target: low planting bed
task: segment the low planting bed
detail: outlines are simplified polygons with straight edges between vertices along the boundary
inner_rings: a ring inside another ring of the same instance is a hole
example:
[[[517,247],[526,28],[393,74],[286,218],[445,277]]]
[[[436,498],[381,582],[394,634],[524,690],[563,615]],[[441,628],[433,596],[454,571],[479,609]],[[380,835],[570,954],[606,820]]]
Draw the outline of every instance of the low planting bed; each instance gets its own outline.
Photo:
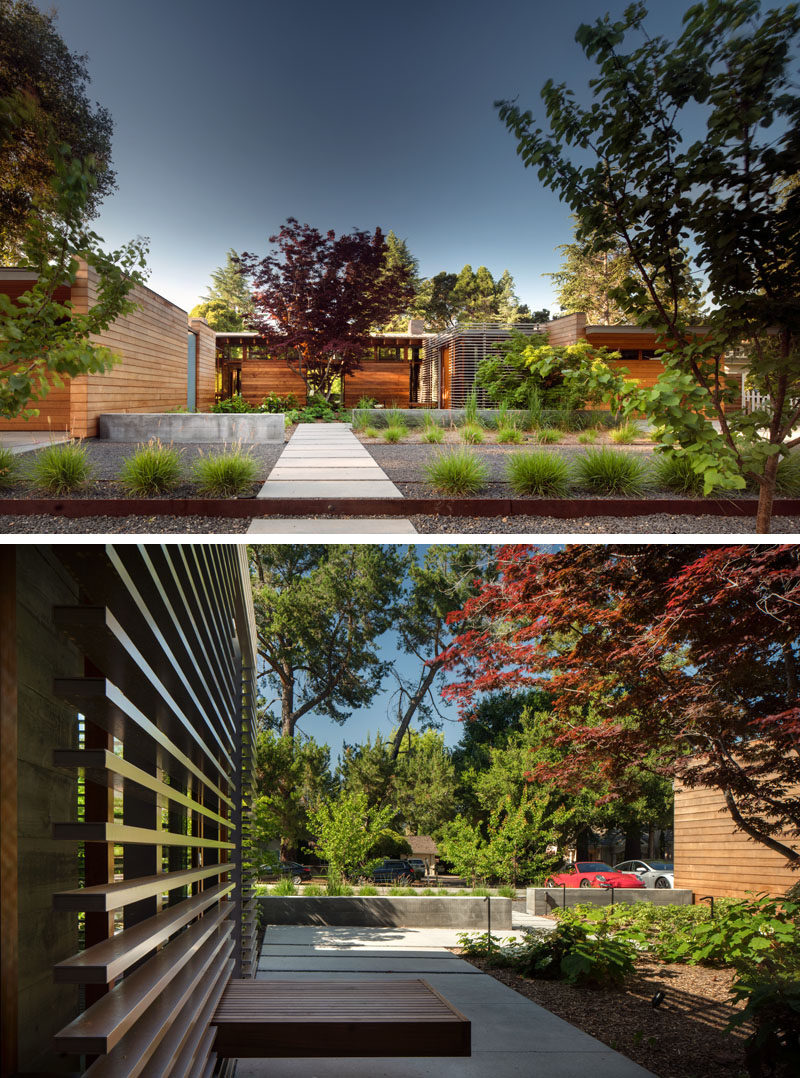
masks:
[[[272,924],[397,927],[438,927],[471,929],[485,931],[490,908],[492,930],[511,930],[512,899],[498,897],[449,896],[312,896],[291,896],[267,895],[258,898],[263,923]]]
[[[616,904],[625,904],[648,903],[658,906],[682,906],[693,905],[694,892],[684,889],[628,888],[532,887],[526,889],[526,911],[539,916],[552,914],[555,909],[569,909],[578,905],[604,907]]]
[[[285,419],[283,414],[141,413],[110,413],[100,415],[98,421],[100,439],[118,442],[145,442],[156,437],[164,442],[197,443],[284,443]]]

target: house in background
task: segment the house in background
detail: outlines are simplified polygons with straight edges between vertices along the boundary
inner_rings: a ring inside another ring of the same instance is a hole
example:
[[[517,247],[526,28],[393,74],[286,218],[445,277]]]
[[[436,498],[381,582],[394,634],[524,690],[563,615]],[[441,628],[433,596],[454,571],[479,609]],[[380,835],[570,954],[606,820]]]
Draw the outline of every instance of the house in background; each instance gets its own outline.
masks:
[[[431,836],[419,835],[406,836],[406,840],[411,850],[410,856],[421,859],[424,863],[425,867],[425,874],[430,875],[434,874],[438,851],[436,844]]]
[[[0,420],[0,430],[49,430],[69,433],[76,438],[96,436],[98,415],[113,412],[151,413],[174,410],[209,411],[215,397],[215,333],[203,319],[190,319],[185,311],[145,286],[136,284],[129,295],[139,309],[117,319],[108,329],[92,338],[94,343],[109,347],[122,361],[107,372],[63,379],[63,386],[53,385],[46,397],[35,405],[40,415],[28,419]],[[57,290],[55,298],[60,302],[70,301],[77,312],[86,313],[97,296],[97,275],[93,268],[82,262],[75,283]],[[37,276],[33,271],[15,268],[0,268],[0,290],[13,299],[28,289]]]

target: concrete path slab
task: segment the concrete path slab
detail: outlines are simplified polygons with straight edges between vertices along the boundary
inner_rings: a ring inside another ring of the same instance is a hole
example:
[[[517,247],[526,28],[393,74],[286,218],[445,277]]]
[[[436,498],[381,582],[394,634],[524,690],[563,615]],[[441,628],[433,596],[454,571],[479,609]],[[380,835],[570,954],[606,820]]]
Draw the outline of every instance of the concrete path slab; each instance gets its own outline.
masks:
[[[315,536],[328,534],[375,535],[393,536],[397,535],[418,534],[410,520],[402,518],[343,518],[319,519],[295,517],[291,518],[254,518],[246,534],[283,534]]]
[[[300,424],[277,461],[257,497],[264,500],[309,498],[402,498],[401,493],[354,435],[348,425],[340,423],[323,425]]]
[[[445,950],[442,936],[453,938],[456,930],[344,928],[317,926],[277,926],[268,928],[258,972],[259,979],[302,981],[373,980],[402,980],[414,976],[423,977],[472,1023],[472,1057],[408,1057],[238,1060],[236,1078],[487,1078],[530,1078],[538,1073],[553,1078],[576,1078],[589,1072],[593,1078],[654,1078],[650,1072]]]
[[[15,455],[49,447],[50,445],[63,443],[69,441],[71,436],[65,432],[35,431],[5,431],[0,433],[0,448],[8,449]]]

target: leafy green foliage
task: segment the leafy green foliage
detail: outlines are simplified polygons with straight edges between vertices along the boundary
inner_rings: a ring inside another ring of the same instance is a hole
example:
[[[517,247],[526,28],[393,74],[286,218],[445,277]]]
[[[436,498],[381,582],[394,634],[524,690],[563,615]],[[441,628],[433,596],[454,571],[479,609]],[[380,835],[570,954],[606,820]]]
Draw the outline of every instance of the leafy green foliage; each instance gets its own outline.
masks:
[[[638,427],[635,423],[629,422],[614,428],[609,432],[609,436],[612,441],[617,444],[633,444],[640,435],[640,431]]]
[[[352,793],[342,792],[337,798],[324,801],[309,812],[309,829],[314,838],[313,845],[315,853],[328,863],[329,890],[346,877],[369,873],[374,861],[369,858],[382,837],[394,833],[390,825],[394,814],[391,806],[369,808],[365,794],[361,792]]]
[[[124,461],[120,471],[120,478],[126,489],[132,493],[140,495],[162,494],[177,485],[181,476],[181,453],[173,446],[164,446],[159,440],[152,440],[146,445],[140,445],[135,452]]]
[[[35,271],[38,278],[12,302],[10,296],[0,293],[0,416],[10,418],[39,414],[28,405],[45,397],[52,385],[63,385],[62,377],[104,372],[119,360],[108,348],[91,343],[91,336],[106,329],[115,319],[136,309],[136,304],[127,298],[135,284],[142,281],[147,242],[139,239],[107,254],[100,248],[101,238],[84,225],[98,178],[97,163],[88,157],[85,161],[72,157],[69,146],[52,144],[49,150],[50,183],[44,193],[39,189],[32,197],[33,206],[25,220],[19,242],[21,263]],[[76,312],[71,303],[55,300],[56,290],[77,280],[81,259],[97,272],[97,298],[87,313]],[[19,96],[0,98],[0,142],[7,136],[13,141],[24,124],[37,121],[37,112],[28,99]]]
[[[251,455],[238,448],[228,452],[204,454],[198,457],[192,466],[192,475],[202,492],[221,497],[229,497],[237,495],[249,488],[256,478],[258,465]]]
[[[571,470],[568,462],[558,454],[545,451],[532,450],[513,454],[508,460],[506,468],[507,480],[516,494],[523,496],[544,496],[563,497],[569,492],[571,480]]]
[[[290,392],[284,395],[280,395],[276,393],[269,393],[263,398],[258,410],[265,413],[274,414],[284,413],[288,411],[296,409],[298,405],[298,400],[295,394]]]
[[[191,310],[190,317],[204,317],[209,325],[218,332],[233,332],[246,330],[254,313],[253,298],[238,267],[239,256],[235,250],[229,248],[225,264],[212,272],[210,285],[203,300]]]
[[[285,876],[270,888],[270,893],[275,895],[284,896],[290,896],[295,895],[299,892],[290,876]]]
[[[668,454],[659,453],[655,458],[653,473],[654,482],[658,487],[679,493],[697,495],[702,492],[703,481],[685,456],[672,453]]]
[[[485,484],[488,474],[488,467],[480,458],[467,450],[454,449],[446,452],[442,452],[432,461],[426,464],[424,468],[425,475],[432,486],[443,493],[456,495],[477,493]]]
[[[613,450],[607,447],[591,449],[577,457],[575,466],[578,483],[583,487],[594,492],[636,497],[644,493],[649,484],[648,470],[638,457],[623,451]]]
[[[306,405],[302,408],[286,408],[286,425],[302,422],[314,422],[318,421],[329,422],[338,421],[339,416],[338,412],[331,403],[318,393],[309,396]]]
[[[257,411],[255,407],[238,393],[228,398],[226,398],[215,402],[211,408],[211,412],[221,414],[237,413],[248,414]]]
[[[33,482],[54,494],[66,494],[80,487],[91,476],[91,467],[86,446],[75,440],[64,443],[52,445],[36,454],[31,467]]]
[[[11,485],[14,481],[18,473],[19,467],[18,457],[9,449],[4,447],[0,447],[0,488],[5,488]]]

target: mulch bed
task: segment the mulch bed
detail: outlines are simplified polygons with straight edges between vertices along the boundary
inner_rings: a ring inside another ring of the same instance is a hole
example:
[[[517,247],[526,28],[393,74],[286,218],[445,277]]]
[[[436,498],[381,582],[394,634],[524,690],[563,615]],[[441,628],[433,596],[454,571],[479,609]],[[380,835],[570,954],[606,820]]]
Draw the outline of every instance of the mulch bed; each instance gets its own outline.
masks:
[[[734,978],[732,972],[640,959],[635,972],[623,989],[576,987],[558,981],[526,979],[509,970],[492,968],[484,958],[460,956],[529,999],[611,1047],[662,1078],[746,1078],[744,1043],[749,1031],[745,1028],[727,1034],[723,1029],[735,1011],[728,990]],[[652,1006],[653,995],[662,990],[666,996],[658,1009]]]

